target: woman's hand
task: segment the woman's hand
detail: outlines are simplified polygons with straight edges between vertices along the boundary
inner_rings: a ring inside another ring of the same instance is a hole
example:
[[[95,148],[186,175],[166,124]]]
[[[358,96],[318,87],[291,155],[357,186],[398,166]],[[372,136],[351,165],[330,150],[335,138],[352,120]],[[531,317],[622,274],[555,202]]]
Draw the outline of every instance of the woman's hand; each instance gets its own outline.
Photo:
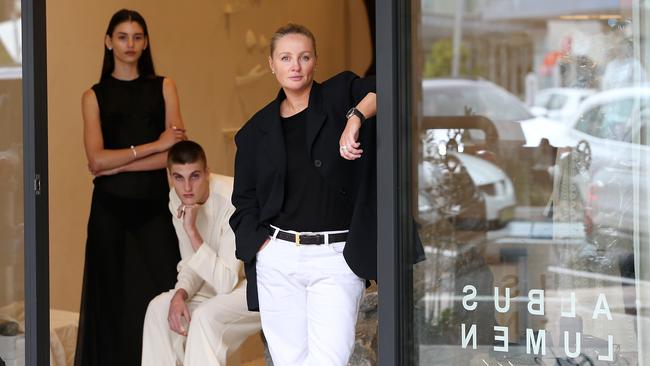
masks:
[[[347,123],[339,142],[339,152],[342,157],[347,160],[355,160],[361,157],[363,151],[360,147],[360,143],[358,142],[359,132],[362,122],[360,118],[353,114],[348,118]],[[369,92],[355,107],[366,119],[373,118],[376,114],[376,95],[374,92]]]
[[[168,128],[162,133],[157,141],[158,142],[160,151],[164,151],[168,150],[176,143],[183,140],[187,139],[185,132],[185,129],[178,128],[173,126]]]
[[[360,147],[361,143],[357,141],[359,136],[359,131],[361,127],[361,120],[356,116],[351,116],[348,120],[345,128],[339,140],[339,152],[342,157],[347,160],[355,160],[361,157],[363,151]]]

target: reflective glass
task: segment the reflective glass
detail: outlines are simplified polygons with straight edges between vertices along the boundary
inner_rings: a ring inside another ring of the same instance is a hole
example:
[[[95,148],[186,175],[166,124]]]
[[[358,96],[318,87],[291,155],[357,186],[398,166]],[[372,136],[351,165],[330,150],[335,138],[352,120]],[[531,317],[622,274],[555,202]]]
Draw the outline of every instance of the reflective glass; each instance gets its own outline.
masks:
[[[0,125],[2,129],[0,136],[0,357],[6,366],[23,365],[25,360],[24,345],[24,258],[23,238],[24,228],[23,199],[22,94],[22,74],[21,70],[22,54],[20,0],[0,0]]]
[[[646,1],[624,1],[412,0],[413,59],[412,142],[416,147],[411,166],[417,175],[411,190],[419,232],[427,258],[414,266],[413,279],[414,364],[427,365],[648,365],[650,318],[647,300],[650,294],[650,258],[648,236],[650,232],[650,152],[648,141],[650,86],[647,81],[649,68],[650,4]]]

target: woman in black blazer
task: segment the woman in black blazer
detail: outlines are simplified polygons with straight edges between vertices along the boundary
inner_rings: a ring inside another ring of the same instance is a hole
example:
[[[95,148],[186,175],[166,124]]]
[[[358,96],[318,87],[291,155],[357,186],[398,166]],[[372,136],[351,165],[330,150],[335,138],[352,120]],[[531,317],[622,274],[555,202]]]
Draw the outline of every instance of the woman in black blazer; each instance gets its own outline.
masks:
[[[272,38],[269,64],[281,87],[276,99],[256,113],[235,136],[237,150],[232,201],[236,209],[230,221],[236,237],[236,255],[244,262],[248,281],[247,297],[249,309],[260,311],[263,328],[275,365],[346,365],[354,347],[355,323],[366,280],[376,279],[376,201],[374,127],[376,109],[375,78],[362,79],[350,72],[343,72],[320,84],[312,80],[317,58],[315,39],[309,30],[299,25],[289,24],[279,29]]]

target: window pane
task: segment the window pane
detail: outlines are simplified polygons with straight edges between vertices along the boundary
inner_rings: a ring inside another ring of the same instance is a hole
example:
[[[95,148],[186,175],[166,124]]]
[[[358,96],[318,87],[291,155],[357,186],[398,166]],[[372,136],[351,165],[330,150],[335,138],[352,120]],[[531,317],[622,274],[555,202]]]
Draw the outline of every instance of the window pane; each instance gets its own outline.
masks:
[[[0,118],[2,129],[0,136],[0,358],[8,365],[24,364],[24,296],[23,203],[22,86],[21,61],[22,57],[20,1],[8,0],[0,0]]]
[[[412,143],[418,147],[411,163],[418,177],[411,188],[419,232],[427,259],[415,265],[412,285],[415,365],[600,365],[643,365],[650,327],[646,298],[649,294],[650,151],[647,146],[650,91],[647,81],[650,27],[649,2],[620,1],[412,0],[413,44],[419,46],[413,57]]]

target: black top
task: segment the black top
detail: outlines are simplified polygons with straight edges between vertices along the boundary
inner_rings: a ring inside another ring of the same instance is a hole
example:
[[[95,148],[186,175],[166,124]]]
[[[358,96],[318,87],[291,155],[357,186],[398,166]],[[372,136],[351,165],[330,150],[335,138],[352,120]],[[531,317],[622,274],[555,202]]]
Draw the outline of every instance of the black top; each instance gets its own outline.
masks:
[[[122,149],[155,141],[165,129],[165,106],[162,88],[164,77],[141,77],[134,80],[126,81],[108,77],[92,87],[98,101],[104,146],[107,149]],[[129,198],[150,198],[167,197],[169,191],[165,169],[150,171],[128,172],[107,176],[97,177],[94,181],[95,187],[106,193]]]
[[[275,226],[285,230],[293,230],[301,232],[309,232],[343,230],[347,231],[352,213],[352,204],[347,197],[332,189],[317,170],[318,165],[323,163],[318,160],[310,161],[306,140],[306,120],[306,109],[294,115],[281,120],[286,150],[287,166],[284,200],[280,214],[270,222]]]
[[[305,149],[300,155],[305,155],[332,191],[346,197],[353,207],[351,216],[346,223],[349,230],[343,255],[351,270],[361,278],[375,279],[377,270],[376,229],[377,216],[375,138],[376,131],[374,118],[366,121],[359,132],[359,140],[364,151],[361,158],[351,161],[343,159],[339,153],[339,139],[346,125],[345,113],[375,88],[375,78],[361,79],[351,72],[343,72],[322,83],[314,82],[311,89],[305,119]],[[279,216],[286,203],[286,179],[290,178],[284,134],[280,113],[280,105],[286,96],[281,88],[276,98],[252,117],[238,132],[235,137],[237,147],[232,202],[236,210],[230,218],[236,241],[236,256],[243,261],[247,280],[247,301],[249,310],[259,309],[257,292],[256,255],[259,249],[269,237],[269,224]]]

